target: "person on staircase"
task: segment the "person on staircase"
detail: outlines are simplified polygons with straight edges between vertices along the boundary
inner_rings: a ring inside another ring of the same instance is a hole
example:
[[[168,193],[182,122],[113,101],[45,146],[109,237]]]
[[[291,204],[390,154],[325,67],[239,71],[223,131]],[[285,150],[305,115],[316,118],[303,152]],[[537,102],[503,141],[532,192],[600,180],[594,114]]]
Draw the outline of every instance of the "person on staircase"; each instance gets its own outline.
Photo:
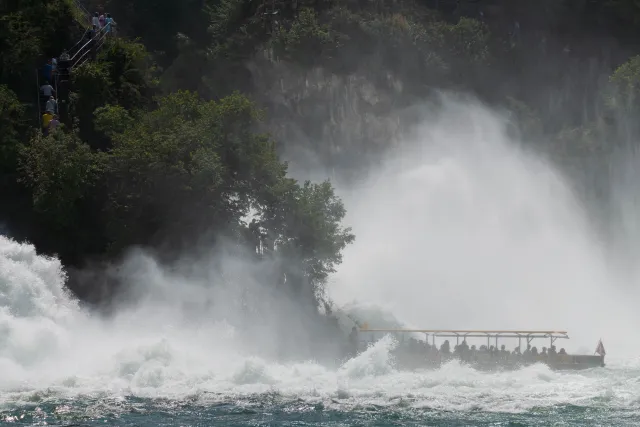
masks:
[[[101,28],[100,24],[99,13],[95,11],[94,15],[91,20],[91,25],[96,29]]]
[[[94,40],[92,39],[95,37],[97,29],[98,28],[92,25],[85,33],[84,37],[86,41]]]
[[[50,58],[44,66],[43,71],[43,75],[46,81],[52,81],[53,73],[53,66],[52,61]]]
[[[45,106],[45,110],[46,112],[50,112],[52,114],[56,114],[58,111],[58,107],[57,102],[54,96],[50,96]]]
[[[54,114],[53,117],[49,123],[48,128],[48,134],[50,134],[55,131],[60,124],[59,118],[57,114]]]
[[[113,19],[109,13],[106,14],[105,27],[105,32],[106,32],[108,36],[113,36],[116,24],[116,23]]]
[[[42,104],[47,102],[55,93],[55,89],[51,86],[48,80],[45,80],[43,85],[40,88],[41,95],[40,100],[40,104],[42,107]]]
[[[50,123],[53,119],[53,114],[47,111],[43,114],[42,119],[42,127],[44,136],[47,136],[49,132],[49,127]]]

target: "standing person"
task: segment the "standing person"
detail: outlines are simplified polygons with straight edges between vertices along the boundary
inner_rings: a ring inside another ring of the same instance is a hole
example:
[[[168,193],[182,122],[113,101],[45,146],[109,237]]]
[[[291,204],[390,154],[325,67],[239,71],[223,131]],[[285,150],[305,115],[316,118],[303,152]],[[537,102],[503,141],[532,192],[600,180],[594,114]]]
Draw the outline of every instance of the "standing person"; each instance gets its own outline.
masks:
[[[105,24],[105,17],[103,13],[99,15],[99,27],[100,29],[104,28]]]
[[[112,30],[115,25],[115,21],[114,21],[109,13],[107,13],[106,16],[106,20],[105,31],[108,35],[112,35]]]
[[[87,41],[91,41],[94,39],[96,32],[96,28],[97,27],[93,26],[87,30],[85,34],[85,38]]]
[[[50,85],[48,80],[46,80],[40,89],[41,89],[42,95],[48,99],[53,96],[55,92],[54,88]]]
[[[55,78],[55,74],[57,73],[57,58],[53,57],[51,61],[52,65],[52,74]]]
[[[54,115],[49,112],[45,112],[42,117],[42,123],[43,133],[46,137],[48,135],[49,125],[52,120],[53,120],[53,116]]]
[[[49,81],[53,80],[52,79],[53,67],[51,59],[49,59],[43,68],[43,74],[45,79]]]
[[[93,18],[92,16],[91,24],[95,29],[100,28],[99,12],[95,12]]]
[[[47,102],[45,107],[45,111],[50,113],[53,114],[57,113],[57,102],[53,96],[51,96]]]
[[[48,128],[48,133],[50,133],[52,132],[59,126],[60,122],[57,114],[54,114],[53,117],[49,123]]]

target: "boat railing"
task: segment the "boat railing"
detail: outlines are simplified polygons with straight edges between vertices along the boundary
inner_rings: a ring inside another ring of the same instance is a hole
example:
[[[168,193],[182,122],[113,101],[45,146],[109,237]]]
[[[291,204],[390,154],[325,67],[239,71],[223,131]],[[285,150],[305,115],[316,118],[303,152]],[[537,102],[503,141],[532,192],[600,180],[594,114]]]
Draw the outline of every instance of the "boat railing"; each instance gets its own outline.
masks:
[[[457,344],[469,338],[483,338],[487,340],[487,345],[491,344],[492,338],[496,346],[498,345],[498,340],[506,338],[515,338],[519,340],[519,346],[522,346],[522,340],[526,340],[526,344],[530,344],[533,339],[549,339],[552,346],[557,339],[569,339],[568,332],[560,330],[455,330],[433,329],[393,329],[369,328],[366,324],[358,330],[362,333],[402,334],[403,338],[405,334],[423,334],[428,342],[430,338],[433,344],[436,338],[455,338]]]

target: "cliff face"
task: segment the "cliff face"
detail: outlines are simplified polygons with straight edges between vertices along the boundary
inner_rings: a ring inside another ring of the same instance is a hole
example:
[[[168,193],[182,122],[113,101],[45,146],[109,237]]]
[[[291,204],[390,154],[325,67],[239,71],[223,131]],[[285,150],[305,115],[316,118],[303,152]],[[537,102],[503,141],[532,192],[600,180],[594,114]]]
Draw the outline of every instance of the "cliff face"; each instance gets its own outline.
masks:
[[[295,164],[299,163],[328,170],[333,173],[346,172],[351,168],[368,165],[387,149],[392,149],[397,143],[402,131],[402,109],[406,99],[403,83],[391,73],[380,70],[381,78],[374,81],[365,73],[355,72],[341,76],[322,67],[306,69],[287,61],[272,61],[265,57],[250,63],[256,97],[268,112],[268,130],[280,141],[283,154]]]

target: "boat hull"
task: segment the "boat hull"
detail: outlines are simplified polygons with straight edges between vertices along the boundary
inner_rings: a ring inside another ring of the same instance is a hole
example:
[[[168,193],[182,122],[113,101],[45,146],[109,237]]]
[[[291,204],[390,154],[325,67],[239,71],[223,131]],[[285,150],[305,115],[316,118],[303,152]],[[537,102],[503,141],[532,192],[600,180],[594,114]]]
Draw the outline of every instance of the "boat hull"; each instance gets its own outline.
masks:
[[[469,357],[459,357],[455,355],[445,355],[433,354],[429,355],[419,354],[408,354],[396,353],[392,354],[396,367],[403,370],[436,369],[449,362],[455,360],[482,371],[492,371],[515,370],[536,364],[545,364],[551,369],[560,371],[573,370],[580,370],[604,367],[604,358],[600,356],[576,355],[560,355],[548,357],[528,357],[510,355],[506,357],[491,357],[487,355],[469,355]]]

